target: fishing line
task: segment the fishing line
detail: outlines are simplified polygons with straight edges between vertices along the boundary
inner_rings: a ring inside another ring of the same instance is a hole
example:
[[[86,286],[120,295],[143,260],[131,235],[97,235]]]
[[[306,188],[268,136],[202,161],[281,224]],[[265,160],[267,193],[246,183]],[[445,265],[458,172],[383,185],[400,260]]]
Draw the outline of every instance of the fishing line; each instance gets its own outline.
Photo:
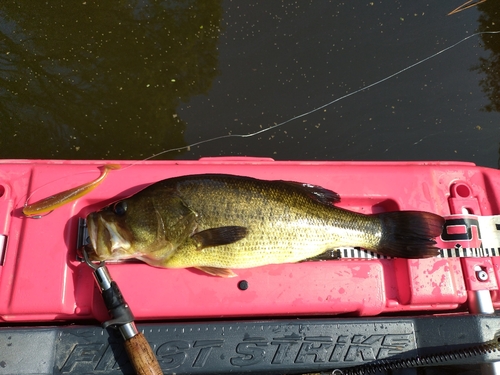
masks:
[[[412,144],[413,146],[416,145],[417,145],[426,139],[430,137],[431,137],[435,136],[439,134],[446,133],[446,130],[443,130],[441,131],[429,134],[421,138],[417,141]],[[387,147],[384,152],[390,151],[391,147]]]
[[[499,34],[500,31],[485,31],[475,33],[466,37],[451,45],[437,52],[398,71],[372,83],[342,96],[311,110],[290,118],[282,122],[257,131],[245,134],[230,134],[222,135],[192,143],[190,145],[169,149],[153,155],[142,160],[133,162],[120,170],[122,171],[143,162],[154,158],[166,153],[185,150],[189,150],[193,147],[223,139],[232,138],[249,138],[272,130],[283,126],[298,119],[303,118],[330,106],[340,101],[385,82],[409,70],[434,58],[443,53],[476,36],[487,34]],[[34,190],[27,198],[24,206],[26,206],[33,195],[45,186],[54,182],[54,180]],[[67,177],[60,177],[57,181]],[[414,144],[421,142],[425,137]],[[89,173],[90,172],[79,172],[81,173]]]
[[[446,132],[446,130],[444,130],[442,131],[433,133],[425,136],[421,138],[417,141],[413,143],[413,145],[417,145],[418,144],[424,140],[428,138],[436,135],[441,134]]]
[[[328,107],[342,100],[390,80],[398,75],[407,71],[436,57],[445,52],[474,37],[485,34],[499,34],[500,31],[484,31],[472,34],[445,48],[431,55],[379,80],[367,85],[324,104],[316,108],[291,118],[282,122],[257,131],[246,134],[227,134],[199,141],[186,146],[169,149],[153,155],[140,161],[135,162],[122,169],[123,170],[144,161],[152,159],[166,153],[185,150],[189,150],[193,147],[222,139],[233,138],[249,138],[283,126],[298,119],[303,118]]]

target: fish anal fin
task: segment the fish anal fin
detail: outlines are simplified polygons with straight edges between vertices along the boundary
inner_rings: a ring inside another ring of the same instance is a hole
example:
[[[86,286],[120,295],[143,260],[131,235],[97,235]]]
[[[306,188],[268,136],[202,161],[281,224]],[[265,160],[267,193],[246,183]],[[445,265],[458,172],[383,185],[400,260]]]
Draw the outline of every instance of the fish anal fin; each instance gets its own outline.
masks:
[[[311,257],[303,260],[300,262],[315,261],[336,260],[341,259],[340,252],[338,249],[330,249],[316,256]]]
[[[339,194],[335,192],[317,185],[310,184],[291,181],[280,181],[280,182],[289,186],[305,194],[310,198],[323,204],[331,206],[336,203],[340,202],[341,199]]]
[[[226,226],[224,227],[212,228],[201,231],[194,234],[191,237],[197,244],[198,249],[217,246],[230,244],[238,241],[246,237],[248,233],[248,229],[246,227],[238,226]]]
[[[230,278],[238,276],[232,270],[224,268],[211,267],[207,266],[200,266],[198,267],[194,267],[210,275],[215,276],[226,278]]]

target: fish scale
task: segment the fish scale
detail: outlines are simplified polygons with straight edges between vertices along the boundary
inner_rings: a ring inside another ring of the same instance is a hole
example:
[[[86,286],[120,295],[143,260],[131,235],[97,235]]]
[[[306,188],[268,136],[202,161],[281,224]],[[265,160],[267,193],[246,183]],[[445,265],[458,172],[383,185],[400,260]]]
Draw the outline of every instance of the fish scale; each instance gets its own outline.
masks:
[[[237,179],[231,184],[220,183],[217,179],[213,184],[211,178],[208,183],[198,183],[197,179],[189,182],[186,190],[182,184],[178,187],[178,193],[188,207],[196,207],[195,211],[202,217],[203,229],[235,225],[249,227],[249,235],[236,243],[208,248],[201,252],[197,248],[194,241],[188,241],[176,251],[172,257],[162,262],[162,266],[177,268],[195,266],[206,266],[240,268],[253,267],[265,264],[295,262],[318,255],[347,241],[361,243],[360,239],[346,239],[345,235],[353,232],[354,236],[358,236],[358,231],[350,229],[355,221],[359,223],[359,218],[350,217],[352,213],[318,203],[307,196],[284,185],[271,182],[259,182],[249,179]],[[221,200],[226,203],[223,210],[214,210],[213,203]],[[342,223],[342,231],[336,231],[338,224]],[[226,207],[234,204],[238,202],[238,208]],[[338,218],[336,223],[331,222],[333,217]]]

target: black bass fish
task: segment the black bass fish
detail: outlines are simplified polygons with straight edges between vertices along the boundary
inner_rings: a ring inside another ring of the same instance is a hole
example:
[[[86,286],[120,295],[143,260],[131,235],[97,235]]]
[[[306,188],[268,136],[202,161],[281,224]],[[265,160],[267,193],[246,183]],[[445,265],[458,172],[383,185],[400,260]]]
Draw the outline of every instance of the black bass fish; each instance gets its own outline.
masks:
[[[434,238],[441,234],[444,222],[442,217],[433,213],[417,211],[400,211],[366,215],[335,207],[340,198],[336,193],[318,186],[288,181],[267,181],[246,177],[218,174],[206,174],[170,178],[153,184],[134,195],[88,215],[87,220],[90,241],[86,249],[93,260],[113,260],[137,258],[153,266],[171,268],[194,267],[212,275],[227,277],[235,276],[231,269],[256,267],[265,265],[296,262],[315,257],[328,250],[340,247],[359,247],[392,257],[413,258],[425,258],[437,255]]]

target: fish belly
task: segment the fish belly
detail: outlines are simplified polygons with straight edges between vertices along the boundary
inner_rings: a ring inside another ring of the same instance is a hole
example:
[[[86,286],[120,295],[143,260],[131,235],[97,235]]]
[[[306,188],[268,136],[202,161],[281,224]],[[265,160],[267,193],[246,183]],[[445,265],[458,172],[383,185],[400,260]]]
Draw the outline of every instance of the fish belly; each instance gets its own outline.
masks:
[[[301,227],[294,230],[285,230],[276,226],[270,226],[267,231],[257,227],[250,227],[248,237],[231,244],[199,249],[191,239],[187,241],[175,251],[174,255],[162,263],[162,267],[173,268],[198,267],[203,266],[222,268],[247,268],[271,264],[292,263],[304,260],[321,254],[330,249],[345,246],[347,241],[356,247],[361,241],[356,237],[346,240],[345,231],[339,236],[340,228],[323,228],[311,227],[307,228]]]

